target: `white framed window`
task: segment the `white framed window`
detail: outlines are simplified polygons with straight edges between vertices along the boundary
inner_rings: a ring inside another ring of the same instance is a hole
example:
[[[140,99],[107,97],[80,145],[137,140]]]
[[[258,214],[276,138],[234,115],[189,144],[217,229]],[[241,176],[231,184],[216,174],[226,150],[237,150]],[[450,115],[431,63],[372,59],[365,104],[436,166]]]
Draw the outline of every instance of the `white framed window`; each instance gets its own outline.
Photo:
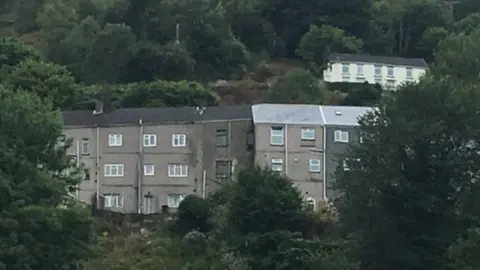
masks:
[[[155,173],[155,165],[151,164],[145,164],[144,167],[144,175],[147,176],[153,176]]]
[[[122,134],[109,134],[109,146],[122,146]]]
[[[337,142],[349,142],[349,133],[348,131],[336,130],[334,133],[334,141]]]
[[[350,76],[342,76],[342,82],[349,82],[350,80]]]
[[[271,166],[271,170],[273,171],[282,172],[283,170],[283,160],[281,159],[272,159]]]
[[[168,194],[167,197],[167,204],[169,207],[170,208],[178,208],[181,202],[185,199],[186,195],[184,194]]]
[[[349,64],[345,63],[342,63],[342,73],[349,73]]]
[[[411,67],[407,67],[406,70],[406,77],[409,78],[413,78],[413,69]]]
[[[310,159],[309,162],[309,171],[312,172],[320,172],[321,170],[321,164],[319,159]]]
[[[175,147],[185,147],[186,145],[186,135],[184,134],[173,134],[172,137],[172,146]]]
[[[374,68],[374,72],[375,76],[381,76],[382,74],[382,66],[380,65],[375,65]]]
[[[156,147],[157,141],[157,135],[155,134],[144,134],[143,137],[143,146],[146,147]]]
[[[122,164],[105,164],[104,169],[104,176],[107,177],[123,177],[124,175],[124,165]]]
[[[168,167],[168,176],[171,177],[187,177],[188,175],[188,165],[184,164],[169,164]]]
[[[350,171],[350,167],[348,165],[348,161],[349,160],[345,159],[343,161],[343,170],[346,171]]]
[[[150,195],[145,195],[143,198],[143,213],[146,214],[151,214],[155,213],[155,210],[154,197]]]
[[[302,128],[301,131],[301,140],[315,140],[315,129],[313,128]]]
[[[306,202],[307,208],[313,210],[311,211],[316,211],[316,202],[314,198],[310,197],[308,197],[307,199],[306,197]]]
[[[375,83],[381,85],[382,85],[382,79],[380,78],[375,78]]]
[[[393,77],[394,75],[394,67],[392,66],[388,66],[387,69],[387,74],[389,77]]]
[[[386,88],[389,90],[394,90],[395,88],[395,80],[387,80],[386,84]]]
[[[89,155],[89,139],[87,138],[83,138],[81,144],[81,154],[84,155]]]
[[[118,194],[105,194],[103,195],[104,201],[104,207],[107,208],[119,208],[123,207],[124,203],[124,199],[122,195]]]
[[[273,126],[275,127],[271,127],[270,133],[271,141],[271,145],[284,145],[284,128],[280,126]]]
[[[357,74],[361,76],[363,76],[364,72],[364,64],[357,63]]]

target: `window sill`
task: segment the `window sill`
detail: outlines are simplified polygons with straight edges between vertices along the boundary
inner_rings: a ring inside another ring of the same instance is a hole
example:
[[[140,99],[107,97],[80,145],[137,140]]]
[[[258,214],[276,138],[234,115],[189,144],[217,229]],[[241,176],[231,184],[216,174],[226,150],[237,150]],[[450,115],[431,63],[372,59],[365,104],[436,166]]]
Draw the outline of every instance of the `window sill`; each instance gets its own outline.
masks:
[[[269,145],[274,146],[284,146],[284,144],[272,144],[272,143]]]

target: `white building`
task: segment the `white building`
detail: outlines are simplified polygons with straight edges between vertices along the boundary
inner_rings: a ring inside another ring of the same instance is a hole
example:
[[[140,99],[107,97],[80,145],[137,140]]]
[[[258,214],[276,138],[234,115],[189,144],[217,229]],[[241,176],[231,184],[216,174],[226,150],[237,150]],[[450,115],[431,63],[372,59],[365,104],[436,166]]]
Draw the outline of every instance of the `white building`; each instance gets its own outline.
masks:
[[[421,76],[424,75],[428,67],[424,59],[414,58],[391,57],[349,54],[331,53],[328,59],[328,65],[323,74],[325,82],[338,82],[361,83],[367,82],[371,84],[379,84],[388,89],[394,90],[400,85],[405,82],[418,81]]]

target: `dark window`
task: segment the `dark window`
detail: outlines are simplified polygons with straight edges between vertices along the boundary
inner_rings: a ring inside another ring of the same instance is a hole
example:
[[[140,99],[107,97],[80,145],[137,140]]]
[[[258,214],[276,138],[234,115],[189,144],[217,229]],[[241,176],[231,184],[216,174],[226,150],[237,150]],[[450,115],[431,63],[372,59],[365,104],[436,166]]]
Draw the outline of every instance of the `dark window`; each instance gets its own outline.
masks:
[[[88,169],[84,169],[84,180],[87,181],[91,179],[90,172],[90,170]]]
[[[224,129],[217,129],[216,132],[216,146],[219,147],[226,147],[228,144],[228,131]]]
[[[219,160],[217,161],[216,162],[216,179],[218,180],[225,181],[229,181],[231,176],[232,167],[231,165],[231,161],[225,160]]]

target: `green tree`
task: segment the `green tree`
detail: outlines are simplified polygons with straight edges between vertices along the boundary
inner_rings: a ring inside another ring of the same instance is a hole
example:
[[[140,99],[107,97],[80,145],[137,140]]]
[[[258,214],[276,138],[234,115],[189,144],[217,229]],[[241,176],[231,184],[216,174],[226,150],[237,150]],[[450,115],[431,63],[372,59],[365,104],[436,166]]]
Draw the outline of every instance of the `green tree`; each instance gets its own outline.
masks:
[[[178,208],[176,215],[176,221],[173,227],[174,231],[182,235],[192,231],[197,231],[203,233],[205,233],[211,230],[211,206],[209,201],[194,195],[189,195],[181,202]]]
[[[266,102],[279,103],[290,103],[297,104],[295,103],[308,104],[323,104],[325,96],[325,92],[327,91],[327,86],[310,72],[301,70],[288,74],[285,76],[278,79],[268,90],[264,99]]]
[[[120,107],[135,108],[141,107],[186,106],[196,106],[198,101],[201,100],[208,105],[213,105],[218,103],[219,99],[215,92],[202,86],[199,83],[183,81],[175,82],[162,81],[158,80],[150,83],[136,83],[124,85],[122,86],[123,92],[119,105]]]
[[[337,202],[337,207],[343,227],[355,242],[356,250],[361,269],[403,269],[446,269],[446,261],[444,255],[447,249],[465,229],[467,218],[462,212],[465,208],[463,201],[468,191],[478,185],[472,181],[472,172],[477,172],[480,166],[479,145],[472,143],[478,140],[480,133],[479,119],[477,113],[480,105],[480,93],[477,86],[458,82],[448,77],[439,77],[427,76],[417,84],[409,84],[399,89],[393,100],[388,101],[380,106],[381,110],[376,110],[360,119],[360,130],[363,140],[362,144],[351,147],[343,159],[350,170],[343,170],[341,165],[337,170],[337,189],[344,194]]]
[[[480,41],[480,28],[469,35],[462,33],[454,35],[450,35],[441,42],[435,58],[435,64],[434,71],[443,75],[449,75],[453,78],[474,81],[478,81],[480,72],[480,48],[477,46]]]
[[[1,195],[0,200],[0,269],[34,269],[45,270],[78,269],[78,265],[89,253],[89,247],[93,239],[93,228],[88,213],[72,204],[68,191],[73,191],[79,180],[79,173],[72,169],[73,162],[66,154],[68,143],[63,146],[58,144],[62,134],[61,116],[48,101],[39,98],[35,95],[21,91],[16,91],[0,86],[0,108],[2,116],[0,120],[0,150],[0,191]],[[70,169],[70,174],[63,173]]]
[[[114,83],[118,82],[126,67],[131,58],[135,55],[136,45],[136,37],[128,26],[120,24],[106,24],[102,30],[95,36],[89,53],[86,60],[86,67],[88,68],[88,72],[86,72],[85,81],[88,83],[95,83],[99,82]]]
[[[450,261],[450,266],[452,270],[474,270],[480,268],[480,258],[478,255],[480,251],[480,230],[477,228],[473,229],[469,229],[465,236],[459,238],[456,242],[452,244],[447,253],[447,257]]]
[[[18,65],[8,76],[5,83],[8,86],[13,89],[19,89],[34,93],[45,99],[51,99],[55,108],[68,109],[73,109],[81,107],[85,97],[83,94],[83,89],[80,85],[76,84],[74,79],[65,67],[45,62],[41,62],[30,60],[26,60]]]
[[[319,27],[315,25],[311,25],[309,30],[301,39],[296,52],[297,55],[308,61],[315,67],[323,68],[326,62],[328,55],[332,52],[354,53],[360,51],[363,44],[361,39],[348,35],[341,29],[327,25]]]

